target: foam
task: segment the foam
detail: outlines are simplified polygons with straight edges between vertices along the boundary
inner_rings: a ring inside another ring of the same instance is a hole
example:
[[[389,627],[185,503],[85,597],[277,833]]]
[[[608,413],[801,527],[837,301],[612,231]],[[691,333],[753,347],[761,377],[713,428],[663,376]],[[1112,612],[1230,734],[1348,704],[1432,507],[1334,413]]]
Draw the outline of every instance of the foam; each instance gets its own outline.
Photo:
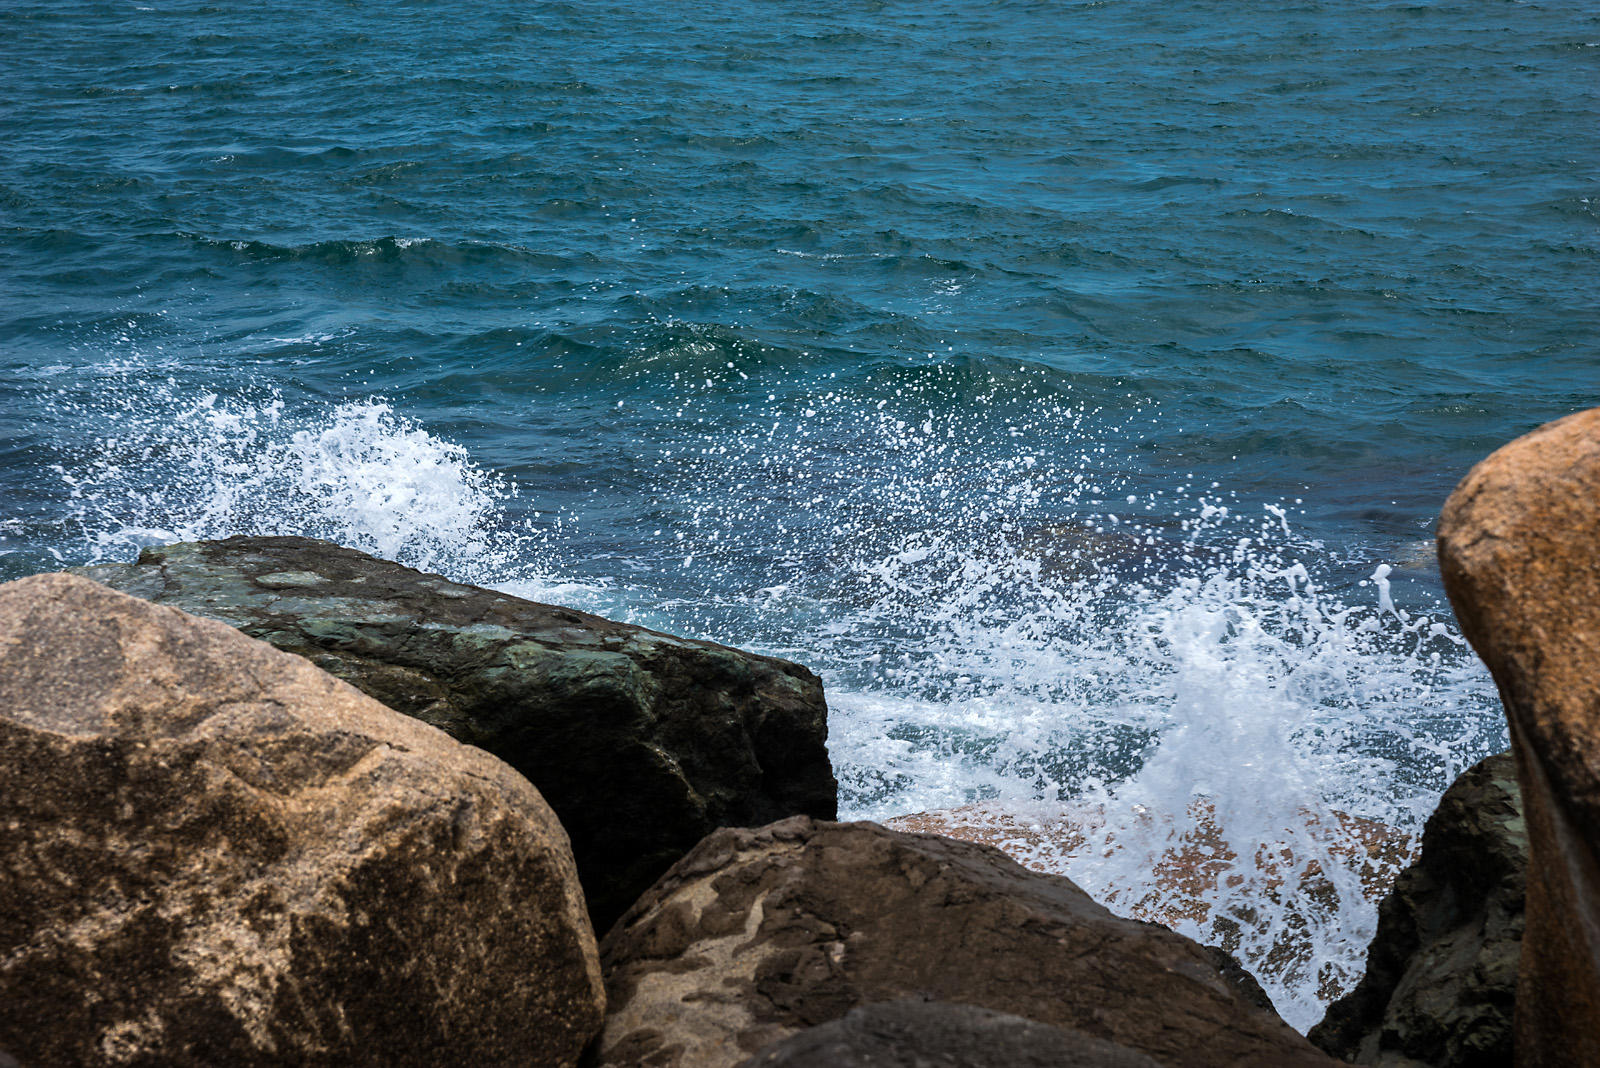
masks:
[[[290,410],[279,393],[185,393],[172,384],[141,382],[137,391],[109,392],[80,411],[108,428],[85,463],[59,471],[68,486],[71,524],[79,529],[89,560],[124,559],[148,545],[239,535],[299,535],[323,538],[471,583],[512,582],[531,590],[541,587],[539,553],[532,533],[509,522],[504,507],[515,494],[511,484],[474,463],[463,446],[435,437],[378,397]]]
[[[709,562],[721,598],[745,586],[746,617],[693,612],[656,622],[795,657],[821,670],[829,689],[831,751],[841,786],[841,816],[876,819],[985,806],[1009,820],[1076,830],[1073,850],[1031,847],[1030,864],[1069,875],[1115,911],[1171,923],[1202,942],[1227,945],[1260,977],[1286,1020],[1305,1030],[1360,973],[1375,920],[1375,898],[1403,866],[1422,823],[1456,773],[1506,742],[1491,684],[1450,624],[1448,612],[1371,560],[1368,582],[1331,588],[1353,561],[1299,532],[1294,501],[1251,501],[1188,477],[1161,488],[1116,472],[1119,454],[1136,446],[1140,406],[1119,419],[1008,381],[951,407],[948,375],[882,387],[876,403],[839,392],[767,404],[743,435],[717,429],[715,468],[662,467],[711,561],[766,561],[759,579]],[[1158,873],[1176,842],[1219,841],[1235,854],[1209,867],[1210,888],[1163,886]],[[743,502],[753,484],[792,503],[776,529],[749,523]],[[686,419],[696,409],[678,397],[673,411]]]
[[[88,556],[123,559],[145,544],[246,533],[317,535],[461,580],[793,658],[821,671],[829,688],[831,749],[845,818],[877,818],[986,804],[1002,819],[1071,830],[1071,850],[1025,835],[1015,847],[1037,868],[1064,872],[1114,910],[1168,922],[1201,941],[1228,945],[1259,976],[1288,1021],[1304,1030],[1359,972],[1375,918],[1373,894],[1407,859],[1403,846],[1366,864],[1361,828],[1391,828],[1398,843],[1414,836],[1446,785],[1466,764],[1506,743],[1491,685],[1439,607],[1429,605],[1387,563],[1366,561],[1367,582],[1334,590],[1327,576],[1352,562],[1299,532],[1292,502],[1247,500],[1186,477],[1164,488],[1115,470],[1147,409],[1117,417],[1071,404],[1015,376],[948,406],[948,383],[933,373],[866,394],[839,390],[749,403],[736,419],[698,420],[698,393],[665,391],[657,407],[679,426],[706,427],[660,445],[650,538],[634,547],[657,567],[590,581],[550,562],[577,553],[511,519],[513,486],[378,398],[291,405],[275,393],[190,393],[143,378],[92,403],[104,433],[84,462],[61,468]],[[1158,874],[1175,842],[1220,841],[1233,853],[1207,869],[1214,882],[1200,891],[1164,885]],[[1324,887],[1314,898],[1283,893],[1319,873]]]
[[[906,667],[864,685],[839,668],[830,673],[834,753],[846,816],[879,819],[986,804],[1008,818],[1073,830],[1084,839],[1070,850],[1033,849],[1027,863],[1069,876],[1115,911],[1172,924],[1204,943],[1226,945],[1259,976],[1286,1019],[1303,1030],[1319,1020],[1325,1002],[1359,978],[1375,920],[1375,895],[1398,874],[1440,792],[1469,762],[1506,744],[1486,675],[1444,621],[1396,608],[1386,585],[1374,603],[1352,605],[1321,592],[1305,562],[1275,559],[1272,548],[1246,538],[1229,560],[1142,581],[1139,591],[1100,579],[1050,580],[1034,560],[966,557],[946,539],[942,568],[919,549],[866,568],[892,600],[912,591],[925,619],[937,620]],[[1162,884],[1152,875],[1178,842],[1216,839],[1234,851],[1205,892]],[[1010,614],[985,616],[983,601],[1000,587],[1009,589]],[[1319,873],[1327,885],[1315,896],[1284,894],[1284,885],[1309,885]],[[944,577],[919,584],[905,573],[911,561]],[[1374,832],[1386,840],[1383,856],[1369,856]],[[1029,574],[1040,576],[1032,590],[1015,583]],[[1206,907],[1198,917],[1187,904],[1196,896]]]

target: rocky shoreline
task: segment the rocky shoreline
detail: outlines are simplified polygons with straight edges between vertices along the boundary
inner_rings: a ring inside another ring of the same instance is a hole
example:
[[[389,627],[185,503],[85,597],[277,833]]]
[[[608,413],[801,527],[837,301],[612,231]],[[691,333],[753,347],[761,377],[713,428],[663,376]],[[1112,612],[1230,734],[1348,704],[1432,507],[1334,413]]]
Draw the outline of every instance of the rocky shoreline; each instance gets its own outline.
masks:
[[[149,601],[228,624],[283,651],[297,654],[391,708],[439,728],[458,741],[494,753],[537,787],[569,834],[593,922],[602,932],[681,856],[718,827],[760,825],[798,813],[829,820],[836,815],[837,789],[826,748],[826,710],[820,680],[805,667],[708,643],[683,639],[450,581],[314,539],[283,537],[172,545],[143,552],[136,563],[82,569],[84,576]]]
[[[1593,884],[1600,805],[1600,682],[1592,640],[1600,631],[1600,411],[1543,427],[1478,466],[1447,505],[1439,537],[1445,578],[1465,631],[1500,683],[1517,748],[1465,772],[1428,823],[1418,858],[1383,902],[1365,977],[1306,1039],[1287,1026],[1237,961],[1157,924],[1115,917],[1066,878],[1029,871],[989,844],[838,821],[822,685],[805,667],[458,584],[311,538],[241,538],[148,549],[138,561],[0,585],[0,1064],[512,1064],[557,1066],[1246,1065],[1382,1064],[1394,1067],[1588,1063],[1600,1022]]]

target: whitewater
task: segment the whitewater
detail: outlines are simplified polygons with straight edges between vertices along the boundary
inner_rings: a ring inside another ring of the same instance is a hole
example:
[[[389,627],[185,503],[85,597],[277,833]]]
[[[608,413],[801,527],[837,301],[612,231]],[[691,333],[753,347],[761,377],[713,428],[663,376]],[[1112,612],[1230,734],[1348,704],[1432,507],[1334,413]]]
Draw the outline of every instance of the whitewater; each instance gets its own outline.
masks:
[[[710,436],[659,456],[651,474],[659,497],[675,504],[675,529],[654,528],[652,551],[580,565],[571,559],[579,518],[521,509],[516,486],[379,398],[292,410],[273,392],[190,395],[123,363],[73,418],[117,428],[86,451],[94,460],[56,473],[69,488],[77,561],[125,560],[143,546],[245,533],[316,535],[462,581],[799,660],[823,675],[830,705],[830,751],[840,783],[841,818],[881,820],[953,810],[1034,867],[1069,875],[1107,905],[1231,949],[1257,973],[1287,1020],[1305,1030],[1361,974],[1379,892],[1399,873],[1442,789],[1473,761],[1509,744],[1491,684],[1435,598],[1419,609],[1396,605],[1394,564],[1350,560],[1295,528],[1296,502],[1253,502],[1193,479],[1140,495],[1115,470],[1117,435],[1132,435],[1148,408],[1109,425],[1093,411],[990,396],[998,441],[981,439],[901,386],[900,404],[858,404],[826,392],[779,419],[742,419],[743,437]],[[754,531],[742,496],[776,488],[818,512]],[[1176,852],[1200,848],[1209,867],[1204,883],[1155,876]],[[1075,440],[1065,468],[1046,462],[1026,445],[1044,431]],[[693,389],[662,406],[681,419],[700,396]],[[1391,844],[1374,853],[1372,827]]]

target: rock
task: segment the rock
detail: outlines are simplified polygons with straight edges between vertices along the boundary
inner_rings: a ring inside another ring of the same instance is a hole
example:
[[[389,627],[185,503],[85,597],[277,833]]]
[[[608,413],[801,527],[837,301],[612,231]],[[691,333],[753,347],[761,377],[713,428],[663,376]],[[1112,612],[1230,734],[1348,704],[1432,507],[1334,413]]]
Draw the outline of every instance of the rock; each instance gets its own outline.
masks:
[[[1302,810],[1303,827],[1267,849],[1255,841],[1238,850],[1213,805],[1199,798],[1177,814],[1140,806],[1130,812],[1079,803],[1048,812],[1035,805],[1019,812],[993,802],[897,817],[885,822],[892,829],[918,833],[933,833],[994,846],[1031,870],[1071,877],[1080,858],[1089,859],[1122,831],[1132,830],[1153,846],[1145,880],[1116,905],[1123,913],[1216,942],[1243,955],[1255,977],[1286,983],[1312,959],[1318,930],[1312,920],[1340,915],[1341,892],[1308,847],[1319,847],[1324,858],[1353,876],[1344,892],[1374,903],[1382,898],[1411,853],[1411,837],[1382,822],[1332,809],[1322,816]],[[1358,979],[1324,960],[1315,978],[1319,998],[1338,997]],[[1235,897],[1220,908],[1215,907],[1218,886],[1234,886]]]
[[[1142,578],[1181,567],[1220,562],[1225,554],[1213,547],[1196,544],[1185,537],[1182,530],[1158,530],[1154,524],[1136,518],[1123,525],[1102,519],[1099,523],[1074,520],[1026,528],[1021,532],[1018,549],[1028,558],[1037,560],[1043,574],[1059,580],[1080,581],[1095,579],[1121,580]]]
[[[904,999],[858,1007],[842,1018],[799,1032],[746,1061],[742,1068],[1160,1068],[1151,1058],[1099,1038],[972,1006],[915,999]]]
[[[28,1065],[517,1064],[571,1065],[600,1024],[604,1003],[595,946],[565,834],[536,791],[502,762],[383,707],[309,664],[222,626],[119,594],[79,577],[51,574],[0,585],[0,1006],[0,1046]]]
[[[432,724],[503,759],[537,786],[567,828],[596,928],[602,931],[678,858],[719,825],[760,825],[796,813],[832,819],[838,793],[826,750],[826,709],[819,680],[802,666],[705,642],[691,641],[449,581],[325,542],[302,538],[234,538],[145,550],[135,564],[85,569],[85,574],[127,592],[223,622],[311,661],[392,708]]]
[[[1210,906],[1205,895],[1241,861],[1238,853],[1219,824],[1213,807],[1203,800],[1191,803],[1181,817],[1144,810],[1130,817],[1095,806],[1077,806],[1046,815],[1031,809],[1024,820],[1001,805],[986,803],[895,817],[884,822],[892,829],[916,833],[932,833],[993,846],[1035,871],[1069,875],[1068,865],[1090,845],[1086,829],[1099,829],[1113,815],[1119,822],[1158,825],[1169,829],[1164,852],[1154,860],[1152,875],[1163,892],[1158,898],[1159,912],[1139,917],[1170,926],[1185,919],[1205,923]],[[1409,854],[1411,837],[1380,821],[1331,809],[1323,837],[1329,855],[1349,865],[1368,901],[1380,899],[1392,883],[1391,876]],[[1289,877],[1299,876],[1301,893],[1320,892],[1306,887],[1322,875],[1315,859],[1297,868],[1293,856],[1279,853],[1254,857],[1270,887],[1281,887]],[[1322,831],[1324,821],[1311,811],[1299,813],[1308,829]]]
[[[901,834],[871,823],[836,824],[796,817],[758,829],[716,831],[671,869],[614,927],[601,945],[611,1009],[592,1055],[603,1066],[729,1068],[793,1033],[843,1016],[857,1005],[914,996],[961,1003],[1084,1032],[1175,1066],[1305,1066],[1333,1064],[1227,977],[1202,947],[1157,925],[1117,918],[1064,878],[1031,873],[992,848],[929,835]]]
[[[1512,756],[1506,752],[1486,759],[1467,771],[1447,790],[1425,828],[1419,859],[1401,875],[1380,908],[1378,928],[1370,946],[1365,977],[1350,994],[1331,1005],[1324,1020],[1308,1035],[1313,1043],[1329,1053],[1353,1063],[1407,1068],[1497,1068],[1511,1063],[1516,980],[1523,928],[1523,907],[1528,844]]]
[[[1498,450],[1471,470],[1444,506],[1438,532],[1441,572],[1463,632],[1495,677],[1508,718],[1530,841],[1525,933],[1516,1009],[1517,1064],[1526,1067],[1600,1063],[1600,408],[1550,423]]]

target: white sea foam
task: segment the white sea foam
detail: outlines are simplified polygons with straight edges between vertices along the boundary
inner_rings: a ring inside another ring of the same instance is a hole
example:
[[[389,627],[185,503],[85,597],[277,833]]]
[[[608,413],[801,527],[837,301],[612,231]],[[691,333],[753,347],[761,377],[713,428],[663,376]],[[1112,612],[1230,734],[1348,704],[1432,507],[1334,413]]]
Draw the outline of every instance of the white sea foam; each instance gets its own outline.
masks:
[[[140,382],[138,393],[102,395],[88,407],[106,431],[80,463],[59,468],[69,488],[73,524],[81,530],[91,560],[121,559],[148,545],[241,534],[318,536],[466,582],[512,582],[527,593],[545,592],[533,537],[508,522],[503,508],[516,492],[511,484],[474,463],[464,448],[428,433],[379,398],[289,410],[280,395],[184,394],[171,384]],[[565,583],[565,593],[577,594],[577,584]]]
[[[681,510],[651,522],[650,551],[701,597],[644,569],[589,583],[545,565],[547,545],[507,519],[513,487],[379,400],[292,407],[274,395],[181,395],[176,386],[142,381],[126,403],[97,400],[107,433],[62,473],[92,556],[125,557],[142,544],[244,533],[317,535],[467,581],[787,655],[821,669],[829,685],[831,746],[846,818],[874,818],[963,809],[948,820],[975,822],[974,804],[1008,827],[1031,827],[1011,847],[1035,867],[1066,873],[1117,912],[1169,922],[1202,942],[1226,944],[1259,976],[1288,1020],[1303,1030],[1359,972],[1375,915],[1371,886],[1392,879],[1438,795],[1463,765],[1505,743],[1491,688],[1444,615],[1406,600],[1397,571],[1368,560],[1369,581],[1330,591],[1329,570],[1350,564],[1296,531],[1292,505],[1247,502],[1187,479],[1160,491],[1115,470],[1139,408],[1121,422],[1003,382],[956,411],[937,408],[937,379],[871,400],[839,392],[755,406],[737,426],[663,444],[655,493]],[[1173,853],[1206,852],[1203,887],[1173,877]],[[672,397],[681,425],[700,425],[692,401]],[[1392,843],[1373,857],[1366,848],[1375,832]]]
[[[1506,743],[1489,681],[1441,610],[1414,596],[1408,610],[1390,566],[1368,561],[1369,581],[1326,588],[1354,564],[1297,531],[1293,504],[1245,501],[1187,478],[1160,493],[1117,472],[1118,453],[1136,444],[1131,415],[1122,422],[1005,385],[954,410],[933,406],[948,388],[935,377],[874,403],[830,393],[748,422],[760,432],[706,441],[711,464],[663,463],[662,480],[678,482],[695,540],[717,559],[760,559],[768,570],[748,585],[749,619],[699,624],[722,639],[755,643],[821,668],[830,688],[830,749],[840,779],[842,816],[878,819],[933,811],[947,828],[987,818],[1036,828],[1012,844],[1033,865],[1067,874],[1117,912],[1167,922],[1205,943],[1227,945],[1259,977],[1286,1018],[1303,1030],[1320,1019],[1326,1000],[1358,978],[1375,920],[1375,898],[1408,859],[1423,820],[1461,768]],[[750,486],[790,501],[776,530],[748,522]],[[1173,856],[1199,850],[1204,887],[1181,875]],[[742,576],[730,567],[717,589],[736,590]]]
[[[1375,897],[1404,864],[1439,793],[1467,763],[1506,744],[1486,676],[1445,621],[1396,609],[1385,585],[1374,603],[1350,605],[1317,589],[1311,569],[1251,537],[1225,559],[1137,581],[1137,591],[1097,578],[1049,578],[1036,560],[965,553],[947,541],[935,552],[898,553],[870,571],[899,618],[915,601],[937,625],[923,633],[914,658],[867,685],[834,671],[832,745],[849,816],[881,819],[907,813],[943,811],[950,826],[985,822],[968,808],[1042,829],[1021,852],[1035,867],[1067,874],[1115,911],[1168,923],[1205,943],[1226,945],[1261,979],[1287,1020],[1304,1030],[1320,1018],[1326,999],[1359,979],[1375,918]],[[1202,888],[1167,871],[1185,849],[1209,854]],[[919,586],[905,571],[912,562],[941,581]],[[1002,588],[1009,612],[982,607]]]

